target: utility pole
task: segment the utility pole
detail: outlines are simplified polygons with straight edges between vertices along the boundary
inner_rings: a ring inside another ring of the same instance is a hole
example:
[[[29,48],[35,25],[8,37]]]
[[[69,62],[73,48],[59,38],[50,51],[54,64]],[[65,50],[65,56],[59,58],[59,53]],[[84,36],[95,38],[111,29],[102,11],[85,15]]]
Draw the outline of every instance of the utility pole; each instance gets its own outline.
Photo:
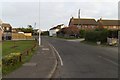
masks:
[[[41,44],[41,31],[39,27],[39,47]]]
[[[80,18],[80,10],[79,8],[78,15],[79,20]]]
[[[80,8],[78,11],[78,19],[79,23],[78,21],[78,27],[81,28],[80,25]]]
[[[41,35],[40,24],[40,0],[39,1],[39,46],[41,46]]]

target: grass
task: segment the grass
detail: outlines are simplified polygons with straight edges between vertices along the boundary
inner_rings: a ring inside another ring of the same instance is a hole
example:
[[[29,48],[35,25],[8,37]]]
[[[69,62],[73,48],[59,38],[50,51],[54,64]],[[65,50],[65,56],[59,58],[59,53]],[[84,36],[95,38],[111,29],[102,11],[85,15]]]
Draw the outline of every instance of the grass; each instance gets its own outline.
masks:
[[[27,49],[30,48],[35,44],[35,41],[17,41],[17,42],[15,42],[16,43],[16,47],[14,47],[14,45],[12,43],[13,43],[12,41],[5,41],[3,42],[3,50],[5,50],[3,51],[4,52],[3,55],[7,55],[8,53],[16,51],[15,52],[18,52],[19,51],[19,52],[22,52]],[[22,62],[21,63],[20,62],[14,65],[10,65],[10,66],[4,66],[2,67],[2,72],[4,77],[4,76],[12,72],[13,71],[17,69],[22,66],[23,63],[28,62],[32,57],[34,52],[34,54],[37,48],[37,47],[34,48],[33,51],[29,52],[29,55],[25,56],[22,57]],[[8,50],[11,49],[11,47],[13,47],[13,49],[9,51],[5,51],[6,49]],[[14,48],[16,48],[14,49]],[[8,44],[7,44],[8,43]],[[8,45],[8,46],[7,45]],[[6,53],[5,53],[6,52]]]
[[[80,42],[82,43],[92,45],[97,46],[97,43],[96,42],[84,41],[86,40]]]
[[[17,52],[21,52],[21,53],[25,50],[31,47],[32,47],[35,42],[34,40],[31,40],[27,41],[3,41],[2,46],[2,56],[4,56],[10,53]]]
[[[37,48],[37,46],[31,53],[30,52],[28,56],[24,56],[22,59],[22,63],[18,63],[14,65],[6,66],[2,67],[2,72],[3,76],[4,76],[19,68],[23,65],[22,64],[26,63],[26,62],[30,61],[30,60],[35,52]]]

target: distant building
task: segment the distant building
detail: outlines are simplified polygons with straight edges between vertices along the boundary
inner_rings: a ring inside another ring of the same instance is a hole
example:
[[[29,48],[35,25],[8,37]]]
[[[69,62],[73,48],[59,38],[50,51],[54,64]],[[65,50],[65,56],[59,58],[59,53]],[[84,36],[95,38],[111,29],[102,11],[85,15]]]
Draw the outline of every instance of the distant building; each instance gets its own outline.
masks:
[[[11,40],[12,38],[12,26],[10,24],[6,23],[2,23],[2,25],[1,25],[3,30],[3,34],[2,39],[5,40]]]
[[[2,37],[3,31],[2,27],[0,25],[0,41],[2,41]]]
[[[72,17],[69,22],[69,26],[68,24],[69,27],[72,26],[78,27],[80,29],[85,29],[85,30],[89,29],[93,29],[97,28],[97,23],[95,19],[81,18],[74,18]]]
[[[60,24],[62,25],[57,25],[57,26],[50,29],[49,32],[49,36],[57,36],[57,32],[61,29],[64,28],[64,24]]]
[[[120,30],[120,20],[104,20],[101,18],[96,22],[98,23],[98,27],[104,28],[110,30]]]

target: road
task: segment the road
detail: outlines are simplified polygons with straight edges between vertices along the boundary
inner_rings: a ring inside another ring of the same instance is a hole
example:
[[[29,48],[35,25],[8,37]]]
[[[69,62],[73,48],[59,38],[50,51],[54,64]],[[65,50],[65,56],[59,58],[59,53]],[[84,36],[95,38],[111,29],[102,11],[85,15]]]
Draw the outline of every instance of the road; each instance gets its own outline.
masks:
[[[59,64],[59,66],[54,75],[55,78],[117,78],[118,76],[118,49],[116,48],[111,48],[96,46],[89,45],[78,42],[66,41],[67,40],[56,39],[48,37],[42,37],[42,40],[46,40],[52,45],[53,45],[57,52],[58,52],[59,56],[58,58],[61,58]],[[61,64],[62,62],[63,64],[63,65]]]

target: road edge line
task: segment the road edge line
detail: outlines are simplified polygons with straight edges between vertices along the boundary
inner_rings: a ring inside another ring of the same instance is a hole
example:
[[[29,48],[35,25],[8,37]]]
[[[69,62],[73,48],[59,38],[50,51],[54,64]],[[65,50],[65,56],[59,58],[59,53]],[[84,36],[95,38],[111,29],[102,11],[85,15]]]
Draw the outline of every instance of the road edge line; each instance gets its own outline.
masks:
[[[51,45],[57,54],[59,58],[61,65],[62,67],[63,65],[63,61],[60,55],[53,45]]]
[[[53,68],[47,78],[52,78],[53,75],[57,67],[58,62],[57,61],[55,53],[53,50],[54,49],[50,43],[48,43],[52,51],[53,55],[55,58],[55,64]]]

